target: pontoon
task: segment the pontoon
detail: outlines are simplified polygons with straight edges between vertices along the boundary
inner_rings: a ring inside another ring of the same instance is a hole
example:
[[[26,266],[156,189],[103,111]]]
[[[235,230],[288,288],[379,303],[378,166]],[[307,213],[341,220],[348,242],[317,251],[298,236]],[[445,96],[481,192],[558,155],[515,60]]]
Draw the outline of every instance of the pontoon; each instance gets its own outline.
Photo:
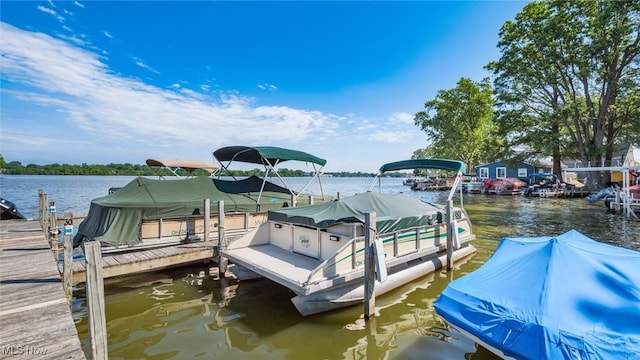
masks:
[[[453,171],[458,173],[446,206],[430,204],[403,194],[385,194],[374,190],[376,179],[367,192],[331,202],[293,208],[268,210],[268,221],[245,235],[229,242],[220,252],[234,265],[229,268],[241,281],[257,277],[265,277],[290,289],[296,295],[291,299],[298,311],[304,316],[362,303],[364,299],[365,218],[367,213],[375,215],[378,274],[383,274],[375,284],[375,294],[382,294],[436,270],[447,263],[447,237],[450,230],[452,248],[449,259],[456,261],[474,253],[476,249],[469,243],[475,238],[467,213],[462,207],[452,207],[453,198],[465,169],[464,164],[458,161],[438,159],[420,159],[402,161],[383,165],[376,178],[378,182],[382,173],[406,169],[431,168]]]

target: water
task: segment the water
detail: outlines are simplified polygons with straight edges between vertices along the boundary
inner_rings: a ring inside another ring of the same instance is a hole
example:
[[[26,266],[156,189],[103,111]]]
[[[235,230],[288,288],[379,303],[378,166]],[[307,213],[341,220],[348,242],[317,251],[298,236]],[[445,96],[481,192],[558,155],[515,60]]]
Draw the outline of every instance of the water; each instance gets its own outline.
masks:
[[[355,307],[309,317],[300,316],[291,303],[289,290],[266,280],[239,282],[229,279],[219,279],[215,271],[204,265],[188,266],[160,272],[105,281],[107,325],[110,359],[185,359],[189,358],[256,359],[498,359],[493,355],[448,327],[433,310],[432,304],[450,281],[478,268],[491,256],[502,236],[521,237],[554,235],[575,229],[594,239],[640,251],[640,222],[607,212],[602,202],[590,205],[583,199],[526,198],[518,196],[477,195],[463,196],[465,206],[471,218],[477,238],[474,244],[479,251],[460,265],[450,274],[439,272],[425,277],[376,299],[377,315],[372,321],[365,323],[362,317],[363,307]],[[72,210],[75,215],[86,215],[91,198],[107,195],[108,188],[126,184],[132,177],[70,176],[0,176],[0,196],[14,202],[22,213],[29,217],[37,217],[38,202],[37,193],[41,189],[56,201],[58,214]],[[323,178],[323,187],[326,194],[347,196],[367,190],[374,179],[366,178]],[[90,353],[85,295],[82,286],[74,291],[73,314],[85,352]],[[382,180],[383,192],[404,192],[426,201],[441,203],[446,197],[446,192],[411,192],[397,177]],[[286,179],[295,189],[304,179]],[[309,188],[310,192],[319,193],[318,186]]]
[[[76,216],[83,216],[87,214],[92,199],[107,195],[109,188],[123,186],[136,177],[126,176],[48,176],[26,175],[0,175],[0,196],[14,203],[20,212],[27,218],[38,218],[38,209],[39,203],[38,190],[43,190],[48,196],[49,201],[55,201],[57,215],[61,218],[64,212],[71,211]]]

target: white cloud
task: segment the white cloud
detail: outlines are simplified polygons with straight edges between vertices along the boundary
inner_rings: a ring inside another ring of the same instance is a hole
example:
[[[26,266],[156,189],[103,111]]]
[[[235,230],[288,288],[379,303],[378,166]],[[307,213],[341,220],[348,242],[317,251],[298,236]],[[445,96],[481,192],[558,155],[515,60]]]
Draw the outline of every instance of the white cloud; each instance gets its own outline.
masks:
[[[393,123],[408,124],[414,125],[414,115],[412,114],[407,113],[403,112],[394,112],[396,113],[392,113],[389,117],[389,121]]]
[[[422,133],[412,124],[412,114],[395,113],[376,119],[362,119],[354,114],[340,115],[294,108],[289,106],[264,104],[258,99],[244,95],[234,90],[221,91],[213,78],[190,88],[188,83],[177,80],[167,88],[157,87],[135,78],[115,74],[104,61],[105,52],[100,49],[73,46],[82,43],[80,38],[66,42],[41,33],[24,31],[0,21],[0,70],[6,85],[1,90],[3,100],[1,141],[3,154],[8,160],[43,159],[35,162],[97,163],[120,162],[142,163],[149,157],[180,157],[211,160],[211,151],[221,146],[234,145],[276,145],[311,152],[330,161],[325,171],[374,171],[381,163],[408,157],[416,146]],[[23,125],[30,124],[39,135],[36,140]],[[140,67],[155,71],[140,59],[135,59]],[[265,90],[277,90],[275,85],[260,83]],[[28,106],[30,110],[26,113],[19,108]],[[211,84],[217,88],[211,92]]]
[[[333,135],[338,117],[320,112],[295,109],[285,106],[254,106],[254,99],[232,93],[210,96],[175,85],[171,89],[162,89],[131,78],[115,76],[95,53],[80,49],[46,35],[24,31],[4,23],[0,23],[3,35],[0,41],[2,60],[0,70],[8,83],[21,84],[11,89],[3,89],[3,94],[29,102],[34,107],[51,109],[60,114],[67,127],[84,131],[79,137],[93,140],[83,151],[90,151],[91,147],[101,148],[118,147],[156,149],[167,147],[180,152],[189,147],[207,151],[216,145],[242,143],[269,143],[294,142],[312,146],[313,142]],[[12,125],[17,126],[17,120],[5,119],[3,125]],[[150,69],[138,59],[138,65]]]
[[[133,61],[134,60],[136,65],[149,71],[154,73],[159,74],[159,71],[146,64],[142,61],[142,59],[135,57],[133,57]]]
[[[58,16],[57,15],[55,11],[56,10],[51,9],[41,5],[38,5],[37,8],[39,10],[42,12],[44,12],[54,16]]]
[[[270,84],[265,83],[263,84],[258,84],[258,88],[259,88],[262,90],[266,90],[273,91],[277,90],[277,86]]]
[[[377,131],[368,135],[367,137],[369,140],[382,142],[389,143],[404,143],[411,139],[415,137],[414,133],[406,131]]]
[[[81,3],[77,1],[74,1],[74,4],[77,6],[81,8],[84,8],[84,5]]]
[[[38,10],[51,15],[55,17],[60,23],[64,22],[64,17],[60,15],[54,10],[50,8],[40,5],[38,5],[37,8]],[[50,5],[51,5],[54,7],[52,3],[50,1]]]
[[[109,32],[105,31],[103,31],[103,34],[108,38],[112,39],[113,37]]]
[[[357,126],[357,131],[365,131],[374,129],[378,127],[376,124],[370,123],[365,121],[363,122]]]

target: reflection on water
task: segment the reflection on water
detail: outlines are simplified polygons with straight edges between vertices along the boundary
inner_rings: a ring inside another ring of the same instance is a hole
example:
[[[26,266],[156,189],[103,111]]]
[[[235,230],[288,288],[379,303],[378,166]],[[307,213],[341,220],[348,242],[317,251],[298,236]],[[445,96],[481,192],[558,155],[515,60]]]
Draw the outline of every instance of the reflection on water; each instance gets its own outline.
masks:
[[[211,359],[455,359],[496,360],[495,356],[449,328],[433,310],[432,304],[449,282],[479,268],[493,253],[501,237],[525,237],[555,235],[574,229],[597,240],[640,251],[640,222],[607,212],[602,203],[589,204],[583,199],[526,198],[518,196],[464,195],[464,203],[472,221],[477,238],[473,244],[479,251],[458,265],[452,273],[439,272],[415,281],[376,299],[377,317],[366,323],[362,317],[363,307],[354,307],[308,317],[300,316],[290,301],[292,295],[289,290],[266,280],[240,282],[219,278],[215,268],[197,265],[137,276],[105,281],[109,358],[114,359]],[[37,188],[49,193],[57,193],[78,214],[86,214],[90,202],[80,190],[85,188],[102,197],[110,186],[125,180],[118,178],[67,178],[82,185],[70,186],[59,177],[35,177],[39,183],[27,183],[34,176],[2,179],[3,195],[22,203],[25,191],[37,206]],[[353,179],[327,178],[323,189],[330,195],[348,196],[367,190],[373,179]],[[73,314],[85,352],[90,353],[84,289],[79,288],[74,293]],[[403,192],[429,202],[442,203],[447,194],[443,192],[412,192],[397,179],[383,179],[384,192]],[[67,192],[70,187],[78,190],[72,193]],[[59,204],[60,213],[67,209]],[[311,187],[310,192],[319,192]]]

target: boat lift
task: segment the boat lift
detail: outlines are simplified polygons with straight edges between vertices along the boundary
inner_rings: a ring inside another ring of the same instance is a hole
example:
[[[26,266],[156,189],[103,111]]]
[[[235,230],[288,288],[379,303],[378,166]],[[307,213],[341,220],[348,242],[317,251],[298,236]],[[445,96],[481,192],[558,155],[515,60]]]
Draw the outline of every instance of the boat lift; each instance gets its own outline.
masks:
[[[640,170],[640,166],[588,166],[586,167],[576,167],[563,169],[563,173],[570,172],[587,172],[616,171],[622,173],[622,184],[621,195],[616,195],[616,199],[621,203],[621,207],[622,213],[626,215],[628,218],[633,217],[639,221],[640,217],[635,212],[632,205],[640,204],[640,199],[635,199],[631,198],[629,190],[630,177],[631,173],[636,173]]]

